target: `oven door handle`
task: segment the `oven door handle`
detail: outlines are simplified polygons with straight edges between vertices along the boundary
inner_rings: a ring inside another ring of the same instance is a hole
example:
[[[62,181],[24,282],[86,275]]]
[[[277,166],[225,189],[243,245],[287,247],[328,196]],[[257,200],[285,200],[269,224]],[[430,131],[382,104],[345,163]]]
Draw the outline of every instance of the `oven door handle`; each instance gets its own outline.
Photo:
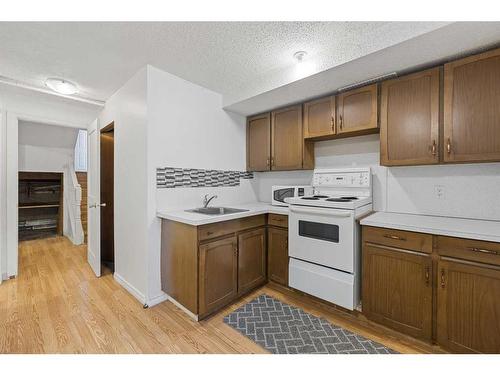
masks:
[[[343,217],[350,217],[352,213],[350,210],[343,210],[324,208],[317,208],[309,207],[307,208],[299,207],[291,205],[289,208],[291,212],[298,213],[312,214],[316,214],[328,216]]]

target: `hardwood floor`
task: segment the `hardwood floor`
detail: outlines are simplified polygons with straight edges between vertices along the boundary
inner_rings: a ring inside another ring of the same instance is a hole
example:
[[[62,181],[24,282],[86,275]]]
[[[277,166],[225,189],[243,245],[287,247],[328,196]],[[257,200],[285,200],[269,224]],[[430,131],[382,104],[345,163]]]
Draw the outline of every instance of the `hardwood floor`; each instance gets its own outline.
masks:
[[[22,242],[19,251],[19,277],[0,284],[0,353],[266,353],[266,351],[222,322],[223,316],[258,295],[264,293],[300,307],[313,314],[322,316],[330,321],[404,353],[435,352],[435,348],[358,318],[324,305],[310,298],[271,284],[251,293],[241,300],[208,319],[199,323],[192,320],[169,301],[148,309],[143,309],[141,304],[117,283],[109,272],[100,278],[96,279],[86,261],[86,246],[74,246],[63,236],[48,239]]]

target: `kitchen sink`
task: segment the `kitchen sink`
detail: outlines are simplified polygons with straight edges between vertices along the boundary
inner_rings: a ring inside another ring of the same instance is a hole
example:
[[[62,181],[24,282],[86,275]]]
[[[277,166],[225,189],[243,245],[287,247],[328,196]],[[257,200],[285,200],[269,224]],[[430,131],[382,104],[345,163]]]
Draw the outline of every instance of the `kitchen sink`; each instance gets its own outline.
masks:
[[[200,207],[202,208],[198,208],[186,210],[187,212],[191,212],[209,215],[221,215],[237,213],[249,211],[250,210],[245,209],[241,209],[224,207]]]

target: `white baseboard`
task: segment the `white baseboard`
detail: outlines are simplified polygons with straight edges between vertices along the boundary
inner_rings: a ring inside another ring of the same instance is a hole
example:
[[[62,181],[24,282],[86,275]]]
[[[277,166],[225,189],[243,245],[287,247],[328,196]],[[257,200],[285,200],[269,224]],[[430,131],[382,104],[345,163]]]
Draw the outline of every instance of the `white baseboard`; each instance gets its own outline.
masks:
[[[146,299],[144,295],[137,289],[128,282],[125,279],[115,272],[113,276],[115,280],[131,294],[143,304],[147,303],[146,302]]]
[[[189,310],[177,301],[171,297],[169,295],[167,299],[193,319],[196,321],[199,321],[199,318],[197,314],[195,314]]]
[[[150,299],[149,300],[147,303],[149,307],[152,307],[161,303],[165,301],[169,298],[167,294],[163,293],[159,295]]]

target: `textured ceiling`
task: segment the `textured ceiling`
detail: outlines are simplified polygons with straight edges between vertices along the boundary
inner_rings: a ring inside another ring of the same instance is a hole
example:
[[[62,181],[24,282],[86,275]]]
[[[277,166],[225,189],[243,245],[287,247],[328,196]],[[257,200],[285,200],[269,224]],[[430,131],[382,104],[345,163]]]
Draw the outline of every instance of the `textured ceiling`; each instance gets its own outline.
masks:
[[[19,132],[18,134],[19,144],[32,146],[56,148],[73,149],[75,145],[79,129],[67,127],[37,123],[35,122],[19,121]]]
[[[242,100],[293,82],[308,75],[323,71],[442,27],[447,23],[429,22],[278,22],[239,23],[221,22],[197,23],[193,22],[161,23],[39,23],[1,22],[0,27],[0,75],[41,87],[45,79],[52,76],[63,77],[77,83],[81,89],[81,95],[104,101],[124,84],[133,74],[147,63],[224,95],[225,103]],[[306,70],[298,73],[292,55],[300,49],[308,52]]]

